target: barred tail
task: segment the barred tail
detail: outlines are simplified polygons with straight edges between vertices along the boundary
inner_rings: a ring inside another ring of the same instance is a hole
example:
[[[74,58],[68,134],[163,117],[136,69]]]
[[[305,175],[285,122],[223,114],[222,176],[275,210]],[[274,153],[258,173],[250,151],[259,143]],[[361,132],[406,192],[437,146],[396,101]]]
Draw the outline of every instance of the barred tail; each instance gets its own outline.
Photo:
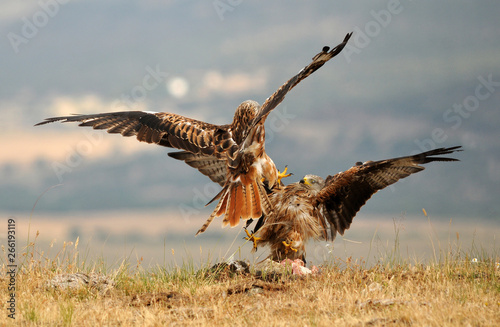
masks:
[[[196,234],[197,235],[204,232],[208,227],[214,218],[224,214],[224,218],[222,223],[225,228],[228,224],[232,227],[237,226],[240,220],[255,219],[259,219],[263,213],[269,213],[272,207],[264,187],[260,181],[256,180],[251,180],[248,184],[244,184],[240,181],[232,182],[224,187],[222,190],[214,199],[220,198],[219,203],[205,223]]]
[[[257,219],[261,217],[263,212],[266,213],[270,211],[271,205],[268,198],[262,183],[257,180],[250,180],[248,184],[245,184],[240,181],[234,182],[230,184],[227,191],[224,196],[228,198],[224,218],[222,223],[224,227],[229,224],[232,228],[233,227],[238,225],[240,220]],[[223,211],[219,209],[218,215],[222,215]]]

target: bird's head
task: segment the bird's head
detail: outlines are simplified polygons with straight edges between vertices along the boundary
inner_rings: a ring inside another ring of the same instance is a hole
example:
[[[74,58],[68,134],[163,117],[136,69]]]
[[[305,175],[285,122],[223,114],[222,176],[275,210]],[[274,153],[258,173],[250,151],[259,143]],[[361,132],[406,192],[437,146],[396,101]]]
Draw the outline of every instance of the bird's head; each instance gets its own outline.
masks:
[[[233,121],[233,125],[237,124],[241,124],[245,125],[249,123],[251,119],[253,119],[257,114],[259,112],[260,106],[256,101],[250,100],[248,100],[241,103],[236,110],[235,113]]]
[[[244,141],[244,139],[248,132],[247,129],[249,129],[252,121],[257,115],[260,108],[259,104],[256,101],[248,100],[240,104],[236,110],[234,116],[233,121],[231,125],[232,135],[233,139],[239,144]]]
[[[325,183],[324,179],[319,176],[308,174],[301,179],[299,183],[306,185],[313,189],[318,191],[322,189],[323,188]]]

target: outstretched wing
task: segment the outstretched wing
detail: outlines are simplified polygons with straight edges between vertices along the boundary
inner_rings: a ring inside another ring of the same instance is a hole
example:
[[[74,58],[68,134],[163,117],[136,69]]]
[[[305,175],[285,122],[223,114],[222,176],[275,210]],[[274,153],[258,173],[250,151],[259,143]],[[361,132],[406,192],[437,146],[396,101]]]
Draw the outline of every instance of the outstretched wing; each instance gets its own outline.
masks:
[[[213,182],[217,183],[223,187],[226,181],[227,171],[227,165],[225,160],[218,158],[214,156],[209,156],[201,154],[196,154],[185,151],[181,151],[179,152],[174,152],[168,153],[169,156],[175,159],[183,161],[190,166],[197,169],[204,175],[209,177]]]
[[[299,83],[321,67],[328,61],[340,53],[344,48],[352,35],[352,32],[346,35],[342,43],[341,43],[331,50],[328,46],[323,47],[322,51],[312,58],[312,62],[305,67],[285,83],[265,101],[261,107],[259,112],[253,121],[251,127],[255,126],[263,119],[265,120],[270,111],[277,107],[284,99],[286,94]]]
[[[425,168],[419,165],[435,161],[458,161],[458,159],[438,156],[460,151],[461,146],[447,148],[441,148],[421,153],[413,156],[409,156],[373,162],[360,163],[344,172],[339,173],[333,176],[328,176],[325,182],[325,185],[313,201],[320,209],[330,225],[330,235],[329,239],[334,239],[337,232],[343,235],[344,231],[349,228],[355,215],[371,196],[378,191],[414,173],[421,171]]]
[[[109,133],[117,133],[127,137],[136,136],[138,140],[142,142],[153,143],[163,146],[181,149],[194,153],[202,153],[206,155],[217,155],[222,149],[221,147],[217,148],[217,143],[223,143],[224,139],[230,137],[226,130],[228,125],[219,126],[188,118],[180,115],[169,113],[160,113],[136,111],[128,112],[116,112],[86,115],[78,115],[48,118],[41,122],[35,125],[36,126],[59,121],[62,122],[80,122],[79,126],[90,126],[96,129],[105,129]]]

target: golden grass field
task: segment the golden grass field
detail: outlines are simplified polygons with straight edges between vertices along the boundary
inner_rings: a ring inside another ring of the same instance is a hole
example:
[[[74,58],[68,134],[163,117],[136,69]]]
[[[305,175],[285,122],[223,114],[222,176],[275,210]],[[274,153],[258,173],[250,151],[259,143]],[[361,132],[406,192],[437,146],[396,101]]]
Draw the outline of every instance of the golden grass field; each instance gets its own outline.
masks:
[[[134,259],[124,260],[118,265],[110,265],[104,258],[88,259],[79,241],[54,245],[51,255],[40,249],[35,237],[25,246],[18,244],[18,263],[16,281],[16,320],[8,317],[8,299],[7,252],[3,246],[0,283],[2,310],[0,325],[51,326],[245,326],[253,325],[290,326],[498,326],[500,319],[500,256],[496,245],[486,248],[477,245],[481,240],[474,240],[466,246],[460,243],[458,234],[445,245],[432,233],[423,241],[431,247],[432,255],[428,259],[408,258],[400,243],[401,226],[395,225],[393,244],[372,251],[378,262],[368,264],[361,258],[339,258],[334,251],[320,266],[321,272],[316,275],[297,276],[287,272],[277,275],[255,275],[255,261],[250,264],[250,273],[242,274],[209,271],[210,263],[187,258],[180,263],[158,264],[146,267]],[[96,284],[75,289],[54,288],[50,282],[54,277],[77,272],[105,277],[107,282],[105,289]]]

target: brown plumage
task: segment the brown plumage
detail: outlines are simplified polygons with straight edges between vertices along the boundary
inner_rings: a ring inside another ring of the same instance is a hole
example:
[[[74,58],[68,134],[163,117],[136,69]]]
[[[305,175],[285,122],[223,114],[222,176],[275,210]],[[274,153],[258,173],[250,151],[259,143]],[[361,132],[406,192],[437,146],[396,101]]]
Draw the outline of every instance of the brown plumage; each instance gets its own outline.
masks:
[[[371,196],[378,191],[414,173],[424,170],[423,164],[435,161],[458,161],[457,159],[440,156],[460,151],[460,146],[441,148],[414,155],[379,161],[359,163],[346,171],[335,174],[324,179],[314,175],[306,175],[300,182],[291,184],[281,189],[276,189],[269,198],[275,210],[269,215],[265,216],[262,226],[254,235],[259,238],[256,245],[271,245],[271,257],[276,260],[281,260],[286,258],[295,259],[299,258],[305,260],[305,245],[309,239],[334,241],[337,233],[342,235],[350,226],[355,215]]]
[[[330,51],[329,47],[324,47],[320,53],[313,57],[313,61],[285,83],[260,106],[257,102],[249,100],[240,104],[236,110],[232,123],[228,125],[214,125],[175,114],[163,112],[158,113],[137,111],[68,116],[49,118],[35,126],[53,122],[80,122],[79,126],[90,126],[96,129],[104,129],[111,133],[118,133],[124,136],[136,136],[138,141],[185,150],[184,153],[171,155],[198,169],[223,187],[221,191],[212,201],[219,200],[213,212],[198,233],[204,232],[215,217],[224,215],[223,225],[236,226],[241,219],[260,218],[262,214],[269,214],[272,210],[262,179],[270,189],[275,186],[278,177],[277,170],[273,162],[265,152],[265,134],[264,123],[269,113],[281,103],[289,91],[332,58],[342,51],[352,34],[348,33],[342,43]],[[194,158],[189,156],[186,161],[186,152],[198,156]],[[199,157],[204,163],[203,168],[199,164]]]
[[[286,258],[305,260],[305,245],[309,239],[333,241],[338,233],[342,235],[350,226],[355,215],[371,196],[378,191],[414,173],[424,170],[423,164],[435,161],[458,161],[457,159],[439,156],[461,151],[460,146],[441,148],[414,155],[378,161],[370,161],[363,163],[359,163],[347,170],[328,177],[324,179],[314,175],[307,175],[299,182],[282,187],[276,187],[272,189],[269,198],[273,211],[269,214],[264,214],[259,220],[255,228],[256,246],[269,245],[271,250],[271,258],[278,261]]]

